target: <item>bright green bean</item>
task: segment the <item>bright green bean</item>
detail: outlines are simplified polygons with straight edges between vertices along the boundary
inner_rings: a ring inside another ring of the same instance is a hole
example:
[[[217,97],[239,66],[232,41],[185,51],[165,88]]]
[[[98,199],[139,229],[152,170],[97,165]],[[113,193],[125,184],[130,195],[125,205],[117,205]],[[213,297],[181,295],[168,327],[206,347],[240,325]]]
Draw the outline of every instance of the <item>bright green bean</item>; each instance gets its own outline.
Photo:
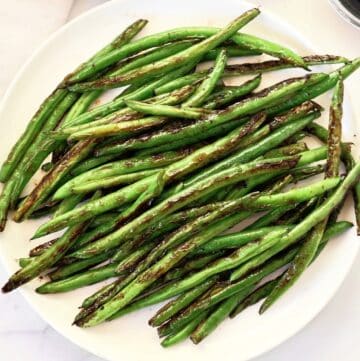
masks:
[[[221,50],[216,59],[214,67],[207,77],[203,81],[193,95],[182,104],[182,107],[196,107],[202,105],[206,99],[213,91],[216,85],[221,78],[225,67],[227,62],[227,57],[226,50]]]

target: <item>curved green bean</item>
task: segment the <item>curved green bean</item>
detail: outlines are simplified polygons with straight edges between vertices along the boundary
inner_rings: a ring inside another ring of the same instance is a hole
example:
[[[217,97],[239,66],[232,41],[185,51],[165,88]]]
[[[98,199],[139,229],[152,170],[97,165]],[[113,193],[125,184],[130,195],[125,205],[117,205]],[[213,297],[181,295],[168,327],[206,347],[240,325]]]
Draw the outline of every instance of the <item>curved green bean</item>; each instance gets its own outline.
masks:
[[[181,295],[177,298],[171,301],[164,306],[149,320],[149,324],[154,327],[159,326],[181,310],[186,307],[190,304],[196,299],[207,291],[211,287],[217,282],[218,278],[216,276],[206,281],[202,284],[195,288],[190,290],[187,292]]]
[[[260,13],[258,9],[252,9],[244,13],[229,24],[224,28],[218,31],[213,35],[183,51],[151,64],[145,65],[141,67],[130,71],[125,74],[106,77],[97,80],[71,85],[70,88],[73,91],[82,91],[92,89],[101,89],[117,87],[120,85],[125,85],[135,81],[143,80],[151,77],[165,74],[175,68],[183,65],[190,61],[200,58],[210,50],[214,49],[223,42],[234,35],[240,28],[244,26],[253,19]],[[172,33],[168,32],[168,42]],[[93,68],[97,67],[94,63]]]
[[[198,88],[192,96],[185,101],[182,105],[182,107],[196,107],[202,105],[206,99],[213,91],[216,85],[221,78],[225,67],[227,62],[227,54],[225,48],[219,52],[219,53],[215,61],[214,67],[208,75],[202,82]]]
[[[315,257],[328,222],[328,216],[315,226],[301,247],[290,267],[284,274],[261,306],[260,311],[262,314],[283,295],[301,276],[305,270]],[[335,87],[330,109],[329,133],[328,142],[328,156],[326,168],[325,177],[331,177],[338,176],[340,163],[341,149],[341,125],[342,113],[343,91],[343,82],[340,80]]]
[[[115,276],[117,275],[115,271],[116,264],[110,264],[108,265],[89,270],[80,274],[56,281],[49,282],[37,288],[36,291],[37,293],[44,294],[66,292],[82,287],[94,284]]]
[[[261,81],[261,76],[260,74],[253,78],[254,79],[249,80],[238,86],[230,88],[227,88],[218,92],[214,93],[207,98],[205,103],[203,107],[206,109],[217,109],[225,105],[227,105],[233,101],[238,99],[250,93],[254,90],[260,85]]]

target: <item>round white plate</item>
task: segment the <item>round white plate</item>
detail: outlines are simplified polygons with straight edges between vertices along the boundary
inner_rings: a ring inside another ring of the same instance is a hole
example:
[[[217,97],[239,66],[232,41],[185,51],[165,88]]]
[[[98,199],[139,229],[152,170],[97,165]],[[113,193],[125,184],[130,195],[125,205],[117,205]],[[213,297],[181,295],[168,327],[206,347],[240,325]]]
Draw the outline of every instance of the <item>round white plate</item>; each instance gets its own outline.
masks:
[[[161,349],[156,332],[146,324],[158,305],[91,329],[81,329],[71,325],[81,301],[99,287],[95,286],[69,293],[56,295],[38,295],[33,290],[41,281],[36,280],[25,286],[20,291],[37,312],[56,330],[83,348],[108,360],[140,361],[145,359],[160,361],[207,360],[247,360],[272,348],[296,333],[318,313],[334,294],[351,266],[359,245],[353,229],[331,242],[321,256],[310,268],[296,285],[271,309],[260,317],[257,313],[257,307],[250,308],[234,320],[225,322],[201,344],[196,346],[187,341],[169,349]],[[138,18],[145,18],[151,20],[141,35],[185,25],[224,26],[227,22],[253,6],[240,0],[215,1],[197,0],[121,0],[107,3],[74,20],[51,37],[35,54],[16,77],[3,100],[0,112],[0,129],[1,139],[0,160],[4,159],[11,146],[21,133],[25,125],[46,95],[50,93],[63,76],[113,38],[122,29]],[[28,241],[37,227],[43,220],[15,224],[9,221],[6,231],[0,235],[0,255],[9,274],[18,269],[17,258],[26,256],[29,249],[36,244]],[[302,54],[314,53],[306,40],[292,28],[263,9],[262,14],[243,30],[285,44]],[[347,141],[354,141],[353,134],[358,133],[352,120],[349,102],[345,101],[344,136]],[[304,70],[276,72],[276,79],[295,74],[303,74]],[[321,97],[321,105],[328,106],[329,95]],[[275,81],[274,74],[268,74],[264,84]],[[352,219],[352,210],[347,206],[345,219]],[[323,114],[323,121],[327,120],[327,114]]]

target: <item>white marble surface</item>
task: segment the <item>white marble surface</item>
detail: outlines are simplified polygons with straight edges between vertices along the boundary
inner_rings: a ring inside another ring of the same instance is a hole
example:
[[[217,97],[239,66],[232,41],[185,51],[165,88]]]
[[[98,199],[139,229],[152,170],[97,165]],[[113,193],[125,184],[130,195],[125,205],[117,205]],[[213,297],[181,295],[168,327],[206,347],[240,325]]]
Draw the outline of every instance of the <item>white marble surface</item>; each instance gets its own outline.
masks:
[[[285,360],[300,361],[354,361],[360,359],[360,345],[359,341],[360,325],[360,294],[358,286],[360,282],[360,253],[351,271],[344,283],[335,296],[320,314],[298,334],[272,351],[260,357],[256,361],[280,361]],[[104,0],[1,0],[0,8],[0,96],[2,96],[13,76],[31,52],[48,36],[68,20],[95,6],[104,2]],[[20,294],[16,292],[6,296],[0,296],[0,360],[26,361],[101,361],[98,357],[93,356],[77,347],[50,328],[27,304]],[[351,57],[360,56],[360,31],[353,28],[337,16],[326,0],[270,0],[258,0],[256,3],[269,9],[286,19],[312,40],[319,53],[339,53]],[[347,82],[347,90],[356,95],[360,92],[360,73]],[[358,120],[360,118],[360,104],[357,98],[353,101]],[[0,264],[0,284],[4,283],[7,276]]]

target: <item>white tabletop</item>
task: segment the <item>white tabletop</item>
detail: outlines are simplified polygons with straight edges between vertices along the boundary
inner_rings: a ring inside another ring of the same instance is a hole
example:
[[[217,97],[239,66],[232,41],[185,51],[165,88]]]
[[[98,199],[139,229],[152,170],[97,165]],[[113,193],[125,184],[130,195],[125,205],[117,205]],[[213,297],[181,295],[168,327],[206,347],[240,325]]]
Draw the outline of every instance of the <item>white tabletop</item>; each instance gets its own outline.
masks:
[[[260,357],[256,361],[334,361],[354,361],[360,359],[360,345],[359,341],[360,325],[360,253],[351,271],[335,296],[319,315],[299,333],[272,351]],[[32,51],[48,36],[68,20],[105,1],[101,0],[14,0],[0,3],[0,96],[2,96],[13,76]],[[16,361],[65,361],[101,361],[98,357],[93,356],[77,347],[50,328],[27,304],[20,294],[16,293],[0,297],[0,359]],[[308,38],[312,41],[319,53],[338,53],[352,58],[360,55],[360,31],[340,19],[327,0],[258,0],[253,2],[272,11],[292,24]],[[347,91],[356,94],[360,94],[360,76],[359,72],[346,83]],[[354,111],[360,120],[360,102],[353,98]],[[0,264],[0,285],[5,282],[7,275]]]

